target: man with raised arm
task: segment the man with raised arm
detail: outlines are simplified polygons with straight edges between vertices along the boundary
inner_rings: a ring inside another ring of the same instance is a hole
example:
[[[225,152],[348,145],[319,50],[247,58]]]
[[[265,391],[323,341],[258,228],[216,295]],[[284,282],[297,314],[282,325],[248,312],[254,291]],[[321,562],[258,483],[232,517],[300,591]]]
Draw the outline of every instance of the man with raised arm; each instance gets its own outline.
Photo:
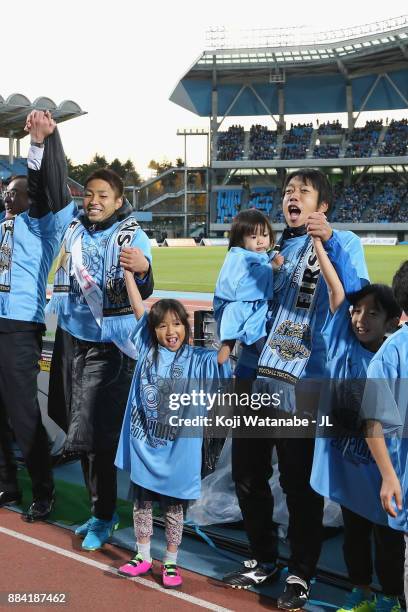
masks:
[[[44,318],[47,277],[60,244],[62,235],[76,213],[76,208],[66,188],[67,175],[65,157],[55,123],[48,112],[32,111],[27,120],[27,130],[30,134],[31,144],[28,155],[28,177],[20,176],[9,182],[5,196],[7,218],[0,225],[0,506],[21,501],[21,493],[17,483],[16,466],[12,450],[12,437],[10,423],[18,445],[23,455],[32,484],[32,503],[23,516],[28,522],[47,518],[54,504],[54,487],[47,436],[42,423],[37,394],[37,379],[42,343],[42,335],[45,329]]]

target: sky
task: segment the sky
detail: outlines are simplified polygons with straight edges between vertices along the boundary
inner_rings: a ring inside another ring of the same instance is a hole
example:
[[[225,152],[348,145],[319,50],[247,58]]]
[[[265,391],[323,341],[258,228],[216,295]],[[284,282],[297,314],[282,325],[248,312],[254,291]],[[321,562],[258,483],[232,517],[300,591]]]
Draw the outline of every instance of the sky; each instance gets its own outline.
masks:
[[[169,96],[180,79],[205,48],[205,33],[211,25],[240,28],[305,26],[316,31],[332,30],[336,26],[360,25],[407,14],[406,0],[393,0],[379,4],[371,3],[367,12],[367,4],[353,0],[342,0],[336,9],[334,2],[316,0],[279,2],[272,0],[206,0],[202,2],[187,0],[132,1],[128,0],[72,0],[68,3],[44,0],[39,3],[21,0],[2,5],[1,63],[0,94],[4,99],[16,91],[25,95],[32,101],[39,96],[51,97],[57,104],[67,99],[73,99],[88,114],[60,125],[60,130],[66,153],[76,163],[89,162],[95,153],[104,154],[109,162],[116,157],[124,161],[130,157],[142,177],[149,178],[148,162],[152,159],[173,161],[178,157],[184,157],[184,139],[176,134],[178,128],[209,127],[208,119],[199,117],[169,101]],[[189,138],[187,161],[189,165],[201,165],[205,159],[205,137]],[[8,153],[8,141],[0,138],[0,154]],[[27,154],[28,137],[21,142],[21,154]]]

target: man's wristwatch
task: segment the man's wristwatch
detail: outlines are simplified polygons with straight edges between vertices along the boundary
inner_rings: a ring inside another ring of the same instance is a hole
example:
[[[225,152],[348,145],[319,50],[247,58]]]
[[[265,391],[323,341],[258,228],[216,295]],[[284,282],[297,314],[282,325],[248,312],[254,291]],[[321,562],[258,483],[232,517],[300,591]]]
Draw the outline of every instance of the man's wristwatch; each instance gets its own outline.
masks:
[[[41,148],[45,147],[44,146],[44,142],[37,142],[31,141],[30,145],[33,146]]]

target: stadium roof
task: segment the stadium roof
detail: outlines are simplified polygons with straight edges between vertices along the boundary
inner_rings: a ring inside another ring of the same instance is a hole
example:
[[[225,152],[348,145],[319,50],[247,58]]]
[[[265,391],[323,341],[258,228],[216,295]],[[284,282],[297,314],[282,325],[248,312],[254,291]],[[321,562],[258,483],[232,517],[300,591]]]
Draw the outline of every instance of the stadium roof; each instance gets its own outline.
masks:
[[[218,115],[228,114],[234,116],[279,114],[278,89],[284,90],[284,114],[297,114],[347,112],[346,85],[352,84],[353,110],[358,112],[364,103],[364,110],[382,110],[408,107],[408,15],[381,22],[322,33],[311,33],[301,28],[255,30],[235,33],[221,28],[214,28],[207,33],[210,49],[204,51],[176,86],[170,97],[172,101],[201,116],[212,116],[212,91],[218,91]]]
[[[32,110],[50,110],[54,119],[58,123],[86,114],[77,103],[71,100],[65,100],[58,105],[51,99],[47,97],[42,97],[36,98],[32,103],[25,95],[18,93],[14,93],[5,100],[0,94],[0,137],[5,137],[22,138],[28,134],[24,131],[25,120],[28,113]]]

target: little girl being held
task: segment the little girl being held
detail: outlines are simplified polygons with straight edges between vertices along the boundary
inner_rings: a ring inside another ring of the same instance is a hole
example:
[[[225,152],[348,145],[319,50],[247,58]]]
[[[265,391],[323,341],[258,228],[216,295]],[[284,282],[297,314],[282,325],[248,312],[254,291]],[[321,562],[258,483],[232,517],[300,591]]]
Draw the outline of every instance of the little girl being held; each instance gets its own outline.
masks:
[[[283,263],[283,256],[274,253],[272,261],[269,253],[274,244],[274,233],[269,219],[257,209],[249,209],[241,212],[234,218],[231,229],[228,251],[216,284],[213,304],[218,334],[220,341],[230,346],[238,339],[245,345],[253,345],[266,336],[266,326],[268,307],[268,302],[273,296],[274,281],[273,276],[273,268],[278,269]]]

